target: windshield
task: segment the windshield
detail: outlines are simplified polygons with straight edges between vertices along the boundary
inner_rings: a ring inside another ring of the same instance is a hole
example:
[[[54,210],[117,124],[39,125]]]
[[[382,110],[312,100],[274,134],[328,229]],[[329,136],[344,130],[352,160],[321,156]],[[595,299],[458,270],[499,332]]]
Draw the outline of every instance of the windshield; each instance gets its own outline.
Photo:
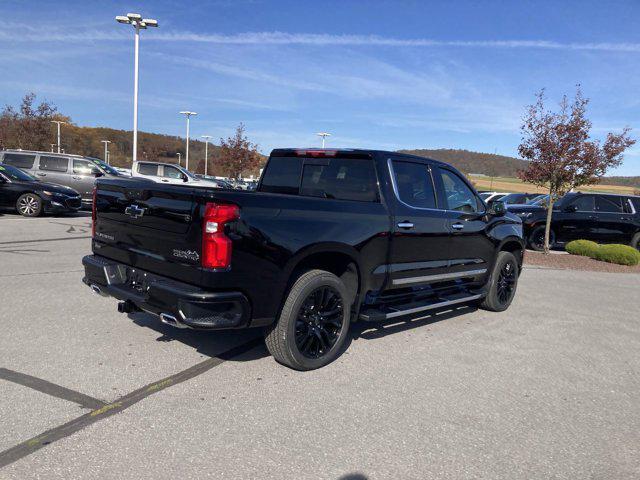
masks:
[[[114,175],[121,175],[121,173],[119,172],[113,167],[107,164],[103,161],[99,159],[89,157],[91,158],[87,158],[92,162],[97,165],[108,173]]]
[[[482,193],[478,195],[482,198],[480,199],[486,200],[493,194],[491,193]]]
[[[514,194],[509,194],[505,196],[500,199],[503,203],[508,204],[513,204],[520,203],[523,197],[521,194],[513,193]]]
[[[530,205],[539,205],[548,203],[548,195],[542,194],[532,199],[526,204]]]
[[[38,180],[36,178],[17,168],[9,165],[0,165],[0,174],[2,174],[10,180],[17,181],[25,181],[29,182]]]

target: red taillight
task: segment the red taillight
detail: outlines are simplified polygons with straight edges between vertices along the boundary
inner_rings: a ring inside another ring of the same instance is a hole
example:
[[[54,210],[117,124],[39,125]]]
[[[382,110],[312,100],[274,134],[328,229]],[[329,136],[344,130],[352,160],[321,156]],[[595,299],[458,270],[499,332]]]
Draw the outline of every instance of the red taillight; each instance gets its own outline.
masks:
[[[96,209],[97,189],[95,186],[92,193],[92,238],[95,238],[96,225],[97,217]]]
[[[203,221],[202,238],[202,255],[201,259],[203,268],[226,268],[230,267],[232,248],[232,242],[224,233],[224,224],[239,218],[239,208],[234,205],[224,205],[213,203],[207,203],[205,209]]]

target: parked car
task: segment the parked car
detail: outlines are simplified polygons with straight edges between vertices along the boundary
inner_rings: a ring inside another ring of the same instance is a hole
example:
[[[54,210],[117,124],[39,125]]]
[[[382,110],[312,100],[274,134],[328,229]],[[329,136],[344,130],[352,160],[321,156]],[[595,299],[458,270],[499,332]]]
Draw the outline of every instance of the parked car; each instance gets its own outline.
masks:
[[[68,187],[42,182],[18,168],[8,165],[0,165],[0,208],[14,208],[19,214],[29,217],[36,217],[44,213],[65,213],[78,211],[81,206],[81,197],[78,192]]]
[[[506,205],[519,204],[526,204],[530,201],[540,196],[540,194],[534,193],[535,194],[527,193],[510,193],[498,199]]]
[[[181,166],[174,164],[144,161],[138,161],[133,164],[131,172],[131,177],[139,177],[163,183],[177,185],[188,185],[193,187],[226,188],[218,181],[213,179],[209,180],[201,179]]]
[[[112,167],[98,159],[76,155],[19,150],[0,151],[0,164],[10,165],[21,169],[41,180],[52,183],[69,187],[79,192],[84,206],[90,206],[92,201],[92,193],[96,178],[104,176],[114,178],[122,175]]]
[[[625,195],[574,192],[567,194],[553,205],[550,238],[551,245],[560,246],[569,241],[577,239],[586,239],[601,243],[625,243],[640,249],[640,197]],[[547,211],[546,204],[541,205],[513,205],[508,207],[508,211],[517,214],[523,221],[524,233],[530,247],[539,251],[544,248],[544,234]]]
[[[234,189],[233,185],[231,185],[228,181],[208,175],[199,174],[195,174],[196,177],[200,179],[211,181],[213,181],[217,183],[219,188]]]
[[[476,303],[491,311],[504,311],[514,298],[524,251],[521,222],[498,202],[488,209],[463,175],[450,165],[421,157],[373,150],[322,150],[276,149],[271,154],[256,192],[188,188],[148,183],[137,185],[135,179],[99,179],[94,212],[93,254],[83,258],[85,283],[95,292],[117,298],[122,313],[142,310],[158,315],[163,322],[181,328],[209,329],[266,327],[266,346],[278,362],[301,371],[323,366],[339,356],[351,322],[388,320],[425,314],[431,310]]]
[[[507,195],[508,195],[508,193],[498,192],[485,192],[480,194],[480,198],[486,203],[489,204],[494,201],[500,200]]]

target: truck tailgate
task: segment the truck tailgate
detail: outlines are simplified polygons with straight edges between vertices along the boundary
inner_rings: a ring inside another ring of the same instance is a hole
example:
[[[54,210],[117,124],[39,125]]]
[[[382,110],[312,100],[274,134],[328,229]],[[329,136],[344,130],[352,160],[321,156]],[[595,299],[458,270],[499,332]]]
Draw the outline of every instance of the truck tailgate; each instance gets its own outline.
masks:
[[[146,180],[128,179],[100,180],[96,188],[95,199],[96,219],[94,241],[94,251],[100,255],[147,271],[167,274],[172,277],[189,282],[197,282],[200,270],[192,267],[200,265],[201,243],[201,235],[199,215],[199,206],[192,188],[170,185],[164,185]]]

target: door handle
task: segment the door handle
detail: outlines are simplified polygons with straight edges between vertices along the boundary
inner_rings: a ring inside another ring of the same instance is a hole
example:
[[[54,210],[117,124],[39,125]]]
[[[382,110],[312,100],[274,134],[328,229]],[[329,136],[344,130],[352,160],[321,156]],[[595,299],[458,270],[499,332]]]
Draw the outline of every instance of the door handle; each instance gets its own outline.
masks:
[[[37,172],[36,175],[39,176],[46,176],[46,175],[45,173]]]
[[[414,224],[410,222],[406,221],[398,223],[398,227],[404,229],[412,229],[414,226]]]
[[[452,228],[456,230],[460,230],[464,229],[464,224],[460,223],[454,223],[456,224],[452,224]]]
[[[78,176],[72,176],[72,178],[78,180],[82,179],[82,177]]]
[[[167,183],[169,182],[169,180],[163,179],[160,181]]]

